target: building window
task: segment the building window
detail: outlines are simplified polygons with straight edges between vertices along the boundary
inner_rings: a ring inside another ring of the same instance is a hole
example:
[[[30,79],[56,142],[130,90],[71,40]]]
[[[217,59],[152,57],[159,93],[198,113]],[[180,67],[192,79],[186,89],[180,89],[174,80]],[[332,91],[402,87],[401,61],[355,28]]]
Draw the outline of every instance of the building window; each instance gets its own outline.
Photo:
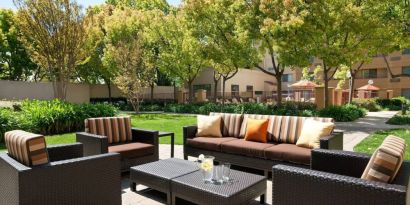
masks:
[[[282,77],[282,82],[292,82],[292,74],[283,74]]]
[[[232,84],[231,87],[231,94],[234,98],[234,96],[239,97],[239,85],[236,85]]]
[[[362,70],[362,77],[366,79],[373,78],[377,78],[377,69],[365,69],[367,70]]]
[[[410,99],[410,89],[401,89],[402,93],[402,96],[408,98],[406,99]]]
[[[404,66],[406,67],[402,67],[402,74],[407,75],[409,75],[410,77],[410,66]]]
[[[249,85],[247,85],[246,88],[246,92],[253,92],[253,86]]]
[[[410,48],[407,48],[403,50],[402,53],[403,55],[408,54],[410,54]]]

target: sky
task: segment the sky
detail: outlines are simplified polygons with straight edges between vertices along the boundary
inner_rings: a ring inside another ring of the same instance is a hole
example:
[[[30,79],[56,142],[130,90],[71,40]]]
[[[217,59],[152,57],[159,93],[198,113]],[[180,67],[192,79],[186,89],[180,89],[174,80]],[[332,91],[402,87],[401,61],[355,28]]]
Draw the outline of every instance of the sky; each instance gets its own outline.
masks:
[[[77,2],[83,6],[85,8],[86,8],[91,5],[101,4],[102,3],[106,1],[104,0],[77,0]],[[13,0],[0,0],[0,8],[6,8],[13,9],[15,8],[13,2]],[[167,0],[168,3],[172,5],[176,6],[180,4],[181,0]]]

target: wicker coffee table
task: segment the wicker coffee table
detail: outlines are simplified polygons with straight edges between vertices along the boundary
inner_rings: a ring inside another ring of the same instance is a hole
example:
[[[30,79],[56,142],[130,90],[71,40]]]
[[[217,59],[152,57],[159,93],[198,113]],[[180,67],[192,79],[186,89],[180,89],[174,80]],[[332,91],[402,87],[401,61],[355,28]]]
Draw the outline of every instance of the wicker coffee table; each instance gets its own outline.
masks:
[[[180,198],[198,204],[226,205],[237,204],[248,204],[257,197],[260,197],[260,203],[265,204],[266,184],[266,177],[239,171],[231,170],[231,177],[234,182],[221,185],[205,184],[202,179],[202,174],[198,171],[176,178],[172,179],[172,203],[175,204],[176,198]]]
[[[130,186],[132,191],[136,191],[136,185],[141,184],[150,188],[163,192],[167,194],[167,204],[171,204],[171,179],[178,177],[197,171],[198,169],[197,165],[193,162],[188,161],[180,159],[171,158],[141,165],[130,168]]]

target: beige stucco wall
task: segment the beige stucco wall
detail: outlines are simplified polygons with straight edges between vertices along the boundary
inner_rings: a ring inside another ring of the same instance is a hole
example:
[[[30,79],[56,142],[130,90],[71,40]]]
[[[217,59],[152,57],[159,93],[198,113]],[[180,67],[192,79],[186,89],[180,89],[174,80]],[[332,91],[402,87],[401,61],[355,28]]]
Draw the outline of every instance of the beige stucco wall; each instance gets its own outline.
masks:
[[[47,82],[33,82],[11,81],[6,81],[0,80],[0,100],[19,100],[30,99],[49,100],[54,98],[54,93],[53,88],[51,83]],[[67,101],[72,102],[78,103],[89,102],[91,98],[108,98],[108,89],[106,85],[99,85],[77,84],[70,83],[67,88]],[[173,99],[174,95],[174,88],[171,86],[158,86],[154,88],[154,99]],[[120,97],[122,96],[120,92],[117,87],[113,86],[112,89],[112,97]],[[149,100],[150,96],[150,90],[148,87],[144,92],[144,98]]]

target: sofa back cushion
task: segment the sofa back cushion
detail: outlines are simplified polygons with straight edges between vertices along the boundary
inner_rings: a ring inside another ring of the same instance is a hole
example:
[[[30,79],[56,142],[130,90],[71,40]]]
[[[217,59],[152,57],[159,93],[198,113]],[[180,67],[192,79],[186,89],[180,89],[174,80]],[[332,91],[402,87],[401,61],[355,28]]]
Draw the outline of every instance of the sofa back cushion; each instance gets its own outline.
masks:
[[[370,160],[361,178],[368,180],[388,183],[392,182],[397,174],[402,164],[406,148],[405,140],[401,138],[394,136],[388,136],[383,142],[379,148],[375,151]]]
[[[49,157],[47,152],[45,139],[43,135],[35,134],[27,132],[20,130],[10,131],[5,133],[5,143],[7,147],[8,153],[10,156],[26,166],[35,166],[49,163]]]
[[[245,136],[247,119],[269,119],[268,133],[268,141],[280,143],[296,144],[297,141],[303,127],[304,121],[307,119],[312,119],[323,122],[333,122],[335,121],[331,118],[308,117],[286,116],[266,115],[246,114],[245,113],[241,129],[240,136],[242,138]]]
[[[110,144],[115,143],[123,143],[132,141],[131,120],[132,119],[128,116],[124,117],[110,117],[94,118],[90,118],[85,120],[85,131],[88,133],[99,135],[107,137]]]
[[[243,116],[240,114],[217,113],[215,113],[211,112],[210,115],[211,116],[221,116],[221,132],[224,137],[234,137],[239,138],[242,124]]]

